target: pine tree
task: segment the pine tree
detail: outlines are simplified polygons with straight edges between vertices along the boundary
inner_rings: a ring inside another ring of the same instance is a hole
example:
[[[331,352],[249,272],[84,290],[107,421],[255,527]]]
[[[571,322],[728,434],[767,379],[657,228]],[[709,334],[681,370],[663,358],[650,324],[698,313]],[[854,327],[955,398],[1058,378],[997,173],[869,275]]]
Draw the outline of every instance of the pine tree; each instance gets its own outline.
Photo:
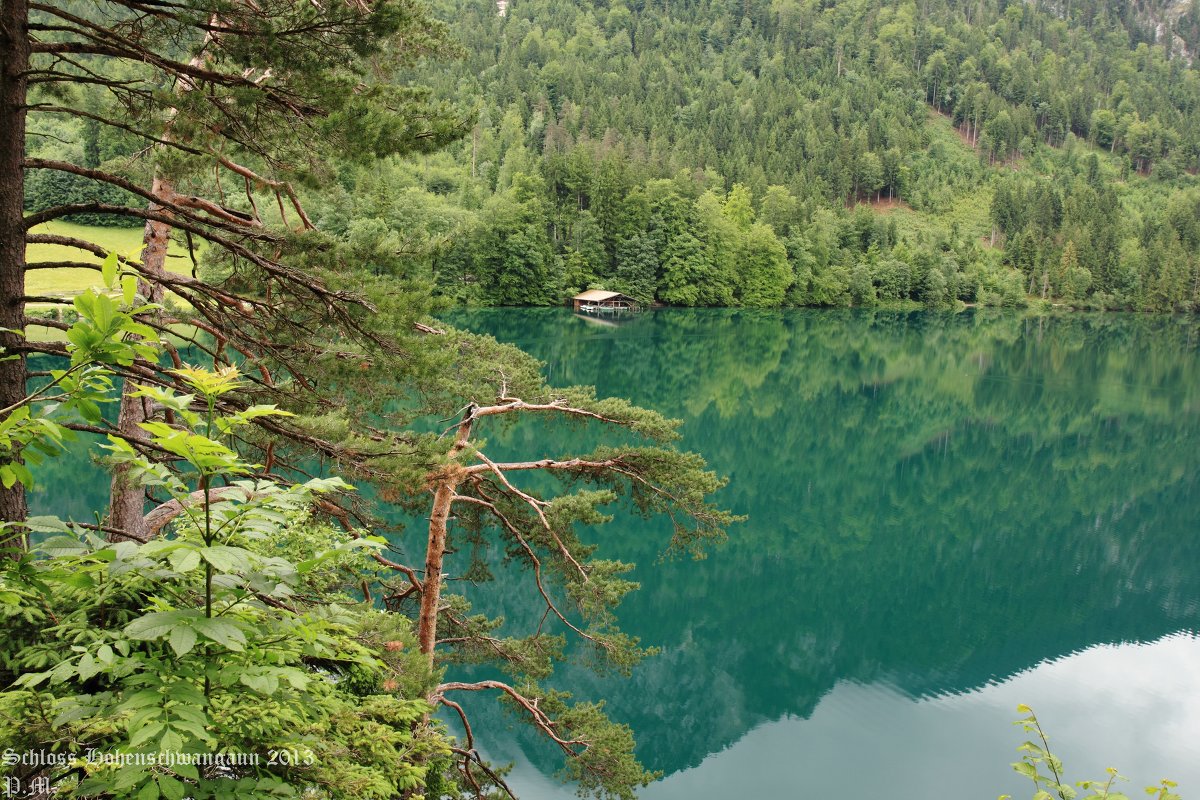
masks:
[[[262,378],[251,391],[278,395],[304,343],[318,347],[321,336],[370,335],[360,321],[371,304],[343,278],[339,252],[314,230],[300,200],[304,188],[326,180],[330,154],[349,159],[434,148],[459,135],[454,117],[430,105],[421,91],[374,80],[425,54],[447,50],[445,31],[409,0],[324,5],[281,0],[266,3],[205,0],[159,6],[124,0],[109,0],[87,11],[73,7],[6,2],[4,72],[12,76],[0,115],[0,149],[9,156],[1,221],[7,248],[0,259],[5,328],[24,329],[23,242],[68,245],[103,257],[104,252],[89,242],[32,231],[40,223],[86,212],[144,220],[146,245],[140,258],[123,261],[145,298],[159,301],[168,290],[194,310],[189,322],[216,338],[208,353],[216,363],[245,358],[261,365]],[[25,155],[24,115],[32,119],[68,119],[117,131],[146,145],[123,172]],[[92,199],[42,209],[25,217],[17,205],[28,170],[49,171],[124,190],[133,202],[120,205]],[[202,280],[166,269],[166,243],[173,231],[208,244],[213,280]],[[140,490],[116,481],[113,530],[142,538]],[[122,409],[120,430],[127,439],[144,439],[138,426],[147,416],[128,400]],[[12,486],[0,494],[0,510],[8,521],[22,519],[21,486]],[[6,395],[23,394],[22,360],[4,361]],[[61,345],[16,342],[4,341],[12,352],[61,352]],[[134,364],[128,375],[171,383],[153,364]],[[176,322],[171,314],[155,314],[142,320],[166,334]],[[276,220],[259,208],[272,200],[279,213]],[[330,453],[340,448],[334,442],[319,442]],[[238,197],[224,192],[234,186],[245,187]]]

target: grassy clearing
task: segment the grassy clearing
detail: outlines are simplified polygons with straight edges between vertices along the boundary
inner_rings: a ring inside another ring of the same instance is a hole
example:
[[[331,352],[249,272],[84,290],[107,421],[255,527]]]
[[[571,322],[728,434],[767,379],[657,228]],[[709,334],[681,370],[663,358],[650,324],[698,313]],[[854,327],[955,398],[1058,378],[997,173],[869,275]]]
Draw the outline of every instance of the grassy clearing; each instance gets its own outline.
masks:
[[[70,297],[89,288],[99,287],[101,283],[99,269],[101,259],[88,252],[75,248],[58,245],[32,244],[26,247],[26,260],[30,263],[45,261],[76,261],[95,265],[96,269],[74,268],[30,270],[26,274],[26,290],[28,294]],[[113,228],[89,226],[60,221],[54,221],[35,227],[32,232],[64,236],[92,242],[108,251],[137,258],[142,248],[142,230],[138,228]],[[178,273],[190,273],[191,265],[184,247],[172,242],[169,253],[167,268]]]
[[[977,153],[969,146],[947,118],[932,112],[925,128],[928,144],[925,152],[913,156],[914,191],[922,192],[925,200],[941,210],[917,210],[906,202],[885,201],[870,204],[875,211],[895,221],[901,237],[918,242],[929,242],[954,236],[979,241],[985,240],[991,232],[990,211],[993,192],[992,177],[1000,168],[990,168],[979,163]]]

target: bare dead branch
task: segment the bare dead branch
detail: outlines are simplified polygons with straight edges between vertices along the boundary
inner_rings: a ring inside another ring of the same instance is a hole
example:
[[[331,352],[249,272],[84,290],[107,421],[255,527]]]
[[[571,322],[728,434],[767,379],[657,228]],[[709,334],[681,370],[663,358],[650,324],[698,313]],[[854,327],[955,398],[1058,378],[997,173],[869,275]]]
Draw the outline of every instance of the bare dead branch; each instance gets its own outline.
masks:
[[[557,723],[538,707],[539,698],[529,699],[509,685],[497,680],[485,680],[473,683],[451,682],[440,684],[437,688],[433,699],[440,703],[444,698],[444,693],[451,691],[480,691],[497,690],[507,695],[530,716],[535,726],[569,756],[578,757],[590,746],[586,740],[576,739],[565,739],[556,733]]]

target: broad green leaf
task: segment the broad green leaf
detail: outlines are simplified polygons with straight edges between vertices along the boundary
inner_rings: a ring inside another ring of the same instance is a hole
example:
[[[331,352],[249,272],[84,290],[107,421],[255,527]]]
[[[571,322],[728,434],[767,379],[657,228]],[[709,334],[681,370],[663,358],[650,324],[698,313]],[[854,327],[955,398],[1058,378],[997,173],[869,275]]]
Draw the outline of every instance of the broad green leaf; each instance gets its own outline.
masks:
[[[198,551],[201,557],[219,571],[224,572],[231,572],[248,569],[250,565],[249,560],[249,552],[241,548],[220,545],[202,548]]]
[[[158,782],[160,792],[163,798],[167,800],[182,800],[186,793],[186,788],[184,784],[177,780],[169,776],[164,776],[159,777]]]
[[[178,719],[171,722],[174,728],[185,733],[189,733],[199,741],[211,743],[215,741],[212,736],[203,726],[191,721]]]
[[[137,692],[129,696],[118,706],[117,711],[122,712],[161,703],[162,696],[158,691],[151,689],[146,689]],[[124,642],[118,642],[118,651],[121,644],[127,644]]]
[[[240,683],[260,693],[268,696],[274,694],[278,687],[278,680],[269,675],[261,674],[244,673],[238,677]]]
[[[16,475],[17,479],[28,489],[32,489],[34,482],[32,474],[25,465],[18,462],[11,462],[8,466]]]
[[[34,516],[27,519],[26,524],[30,529],[36,532],[54,532],[71,533],[71,529],[64,521],[57,517],[51,516]]]
[[[192,650],[195,644],[197,638],[196,633],[193,629],[185,625],[178,625],[171,629],[169,640],[170,645],[177,656],[182,657]]]
[[[95,578],[85,572],[75,572],[59,578],[65,585],[78,589],[92,589],[96,584]]]
[[[118,256],[116,252],[110,252],[102,263],[102,280],[106,287],[112,287],[116,279],[118,267]]]
[[[172,730],[168,729],[163,735],[160,741],[159,751],[165,753],[177,753],[181,751],[183,747],[183,739],[178,733]],[[155,796],[157,798],[157,789]]]
[[[203,635],[234,651],[241,651],[246,641],[244,633],[235,625],[229,621],[217,618],[210,618],[199,617],[193,623],[197,631]]]
[[[40,549],[48,555],[56,557],[77,555],[87,551],[89,547],[77,538],[70,536],[57,536],[49,539],[42,544]]]
[[[93,707],[75,703],[56,716],[52,723],[52,728],[58,728],[65,724],[87,718],[95,713],[96,709]]]
[[[199,773],[196,767],[191,764],[177,764],[172,767],[175,773],[183,777],[194,781],[199,779]]]
[[[124,304],[127,306],[132,306],[136,298],[137,280],[136,276],[130,275],[124,275],[121,280]]]
[[[152,640],[168,635],[181,619],[195,615],[191,612],[183,611],[171,611],[167,612],[153,612],[134,620],[124,627],[125,633],[135,639]]]
[[[138,783],[144,776],[146,771],[145,767],[138,765],[132,765],[121,768],[115,773],[111,779],[111,789],[122,790],[130,789]]]
[[[158,800],[160,795],[158,787],[152,777],[138,792],[135,796],[136,800]],[[172,752],[166,751],[163,752]]]
[[[102,665],[98,664],[93,656],[89,653],[85,653],[81,658],[77,666],[77,671],[80,679],[86,681],[102,670]]]
[[[13,683],[13,685],[20,686],[24,686],[28,688],[34,688],[50,678],[51,673],[47,671],[38,673],[28,672],[18,677]]]
[[[156,722],[140,728],[132,736],[129,743],[130,747],[138,747],[161,734],[166,729],[166,725],[161,722]]]
[[[200,564],[201,558],[200,554],[196,549],[187,548],[174,551],[167,557],[171,565],[178,573],[186,573],[192,571]]]

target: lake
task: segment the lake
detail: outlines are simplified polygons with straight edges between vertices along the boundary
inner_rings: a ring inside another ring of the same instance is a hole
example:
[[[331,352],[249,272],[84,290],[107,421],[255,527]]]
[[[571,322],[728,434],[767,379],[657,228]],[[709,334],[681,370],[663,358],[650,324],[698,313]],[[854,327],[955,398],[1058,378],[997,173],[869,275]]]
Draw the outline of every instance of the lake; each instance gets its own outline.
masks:
[[[606,698],[609,715],[633,726],[643,763],[665,776],[641,793],[645,798],[946,797],[990,800],[1003,793],[1029,798],[1033,786],[1009,768],[1024,737],[1012,724],[1018,702],[1034,706],[1072,780],[1099,778],[1112,765],[1133,780],[1122,789],[1132,795],[1167,776],[1179,781],[1185,798],[1200,793],[1200,329],[1194,318],[1083,314],[1041,317],[971,312],[958,314],[802,310],[791,312],[663,309],[612,326],[559,309],[495,309],[449,315],[454,323],[520,346],[544,361],[552,383],[586,383],[684,420],[683,447],[701,452],[730,482],[719,500],[747,518],[707,560],[656,563],[668,526],[623,516],[595,532],[602,556],[637,561],[641,587],[620,608],[622,628],[663,649],[626,679],[567,664],[553,684],[586,699]],[[470,698],[495,760],[516,762],[511,782],[525,800],[574,796],[552,776],[559,762],[546,744],[479,698]],[[568,433],[523,429],[486,434],[497,449],[540,456],[573,449]],[[519,624],[539,611],[530,591],[503,580],[487,608]]]
[[[622,628],[662,650],[624,679],[565,664],[552,684],[585,699],[607,698],[607,712],[635,729],[642,761],[664,777],[641,793],[651,800],[886,796],[895,800],[1029,798],[1033,788],[1010,769],[1024,736],[1012,726],[1018,702],[1034,706],[1072,780],[1101,777],[1110,764],[1132,778],[1129,795],[1167,776],[1180,782],[1184,798],[1200,796],[1200,320],[1193,317],[1076,314],[1040,318],[997,313],[893,313],[840,310],[769,312],[667,309],[639,314],[616,326],[574,316],[567,309],[496,309],[446,315],[459,325],[517,344],[542,359],[553,384],[589,384],[684,420],[682,446],[701,452],[730,482],[718,500],[747,518],[706,560],[657,563],[669,526],[623,514],[594,532],[600,556],[635,561],[641,588],[619,607]],[[462,698],[493,760],[515,763],[511,781],[525,800],[574,797],[555,777],[557,753],[486,697]],[[77,457],[49,465],[34,503],[40,512],[86,520],[103,501],[108,481],[87,465],[82,442]],[[546,424],[505,427],[486,424],[491,455],[555,455],[584,449],[592,432]],[[500,573],[478,608],[505,615],[516,631],[533,629],[541,610],[527,577]]]

